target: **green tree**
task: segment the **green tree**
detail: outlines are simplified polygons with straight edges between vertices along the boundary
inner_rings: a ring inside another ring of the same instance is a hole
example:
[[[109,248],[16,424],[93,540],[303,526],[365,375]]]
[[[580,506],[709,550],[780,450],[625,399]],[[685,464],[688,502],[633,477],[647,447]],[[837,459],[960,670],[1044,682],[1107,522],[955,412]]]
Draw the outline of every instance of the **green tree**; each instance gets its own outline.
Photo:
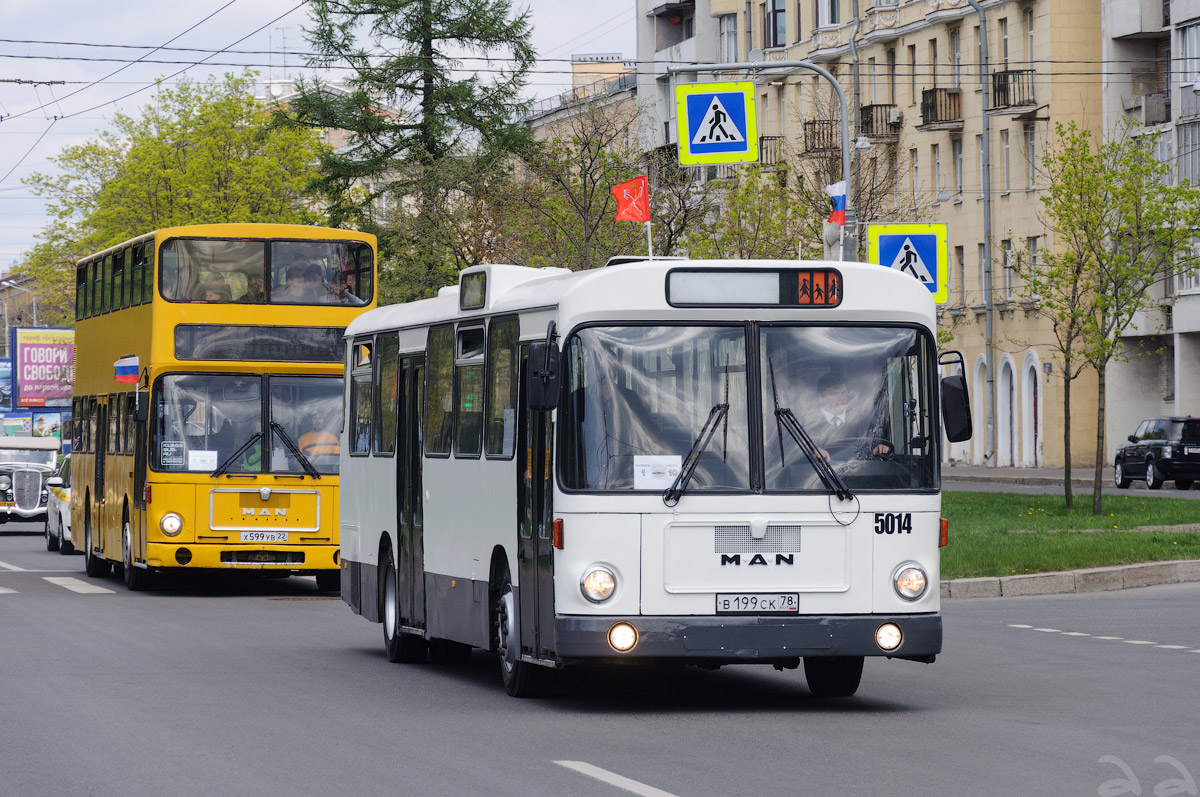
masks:
[[[53,317],[58,324],[73,321],[74,262],[84,255],[154,229],[187,224],[230,222],[309,223],[316,219],[304,192],[313,179],[321,144],[311,131],[271,129],[267,110],[253,99],[253,77],[250,73],[199,82],[185,81],[160,91],[138,116],[116,113],[109,128],[84,144],[66,147],[50,161],[60,169],[55,175],[36,173],[25,179],[35,194],[48,197],[47,209],[53,220],[39,236],[40,240],[16,272],[33,276],[43,308],[63,306]]]
[[[1037,267],[1025,266],[1023,292],[1051,322],[1064,375],[1064,441],[1066,461],[1064,488],[1068,508],[1072,505],[1070,478],[1070,385],[1084,367],[1091,368],[1097,376],[1097,428],[1092,513],[1100,514],[1103,473],[1107,366],[1123,356],[1122,336],[1154,301],[1149,286],[1169,274],[1187,257],[1194,232],[1200,225],[1200,191],[1187,184],[1169,185],[1169,167],[1154,156],[1155,134],[1123,128],[1111,139],[1098,143],[1088,130],[1058,123],[1054,143],[1042,159],[1049,186],[1042,198],[1046,225],[1055,232],[1055,248],[1044,252]]]
[[[815,257],[822,257],[819,241],[820,218],[802,212],[786,185],[786,170],[771,170],[753,165],[742,170],[737,180],[723,189],[719,198],[722,209],[719,213],[710,214],[694,226],[684,240],[693,258],[769,259],[795,259],[802,246]]]
[[[394,205],[415,205],[415,213],[428,223],[444,215],[438,210],[441,164],[472,151],[513,151],[524,145],[529,135],[518,119],[523,104],[519,96],[534,60],[528,10],[514,15],[510,0],[312,0],[312,27],[305,32],[318,55],[310,61],[313,66],[345,65],[353,69],[342,87],[330,87],[317,80],[300,82],[299,93],[279,115],[278,122],[342,130],[348,134],[348,145],[323,152],[316,186],[326,203],[333,225],[355,224],[378,234],[386,256],[405,258],[404,275],[417,279],[416,292],[432,293],[455,259],[444,247],[445,235],[415,235],[410,224],[394,229],[379,223],[372,204],[385,191]]]

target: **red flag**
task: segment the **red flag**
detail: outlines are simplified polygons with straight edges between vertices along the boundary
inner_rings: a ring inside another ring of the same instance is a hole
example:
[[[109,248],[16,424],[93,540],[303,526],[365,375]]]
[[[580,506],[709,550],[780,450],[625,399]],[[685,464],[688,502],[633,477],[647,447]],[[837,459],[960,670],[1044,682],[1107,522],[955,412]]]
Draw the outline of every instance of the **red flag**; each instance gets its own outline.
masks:
[[[650,222],[648,199],[648,180],[646,176],[641,176],[612,187],[611,191],[617,203],[616,221]]]

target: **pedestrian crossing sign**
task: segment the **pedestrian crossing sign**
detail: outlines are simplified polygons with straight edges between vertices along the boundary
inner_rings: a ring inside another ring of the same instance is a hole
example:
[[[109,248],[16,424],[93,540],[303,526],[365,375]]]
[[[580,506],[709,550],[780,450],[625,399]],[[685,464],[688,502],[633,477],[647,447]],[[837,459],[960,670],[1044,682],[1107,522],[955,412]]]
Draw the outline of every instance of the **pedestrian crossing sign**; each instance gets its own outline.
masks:
[[[676,87],[676,106],[679,162],[683,165],[698,165],[744,163],[752,163],[760,160],[753,81],[737,82],[685,84]]]
[[[947,229],[945,224],[869,224],[867,232],[867,261],[906,273],[923,283],[938,304],[946,304],[948,293]]]

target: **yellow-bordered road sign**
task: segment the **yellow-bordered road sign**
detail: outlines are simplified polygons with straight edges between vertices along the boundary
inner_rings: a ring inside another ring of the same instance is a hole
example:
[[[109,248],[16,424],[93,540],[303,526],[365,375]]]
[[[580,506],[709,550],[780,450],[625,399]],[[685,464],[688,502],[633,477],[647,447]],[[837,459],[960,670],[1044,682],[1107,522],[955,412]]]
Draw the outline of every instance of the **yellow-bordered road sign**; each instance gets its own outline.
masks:
[[[676,87],[679,162],[683,165],[750,163],[759,161],[759,145],[756,118],[754,82],[739,82],[684,84]]]
[[[867,261],[907,273],[922,282],[929,290],[938,304],[943,304],[947,301],[948,289],[947,225],[943,224],[895,223],[891,224],[869,224],[867,234]]]

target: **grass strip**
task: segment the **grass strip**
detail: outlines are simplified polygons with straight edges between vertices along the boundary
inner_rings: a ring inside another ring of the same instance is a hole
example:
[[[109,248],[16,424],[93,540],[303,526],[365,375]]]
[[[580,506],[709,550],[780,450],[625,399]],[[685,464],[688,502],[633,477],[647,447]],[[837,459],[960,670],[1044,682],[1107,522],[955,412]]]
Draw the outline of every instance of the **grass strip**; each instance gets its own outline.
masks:
[[[941,551],[941,576],[943,580],[1067,570],[1179,559],[1200,559],[1200,533],[1195,533],[1195,524],[1200,521],[1200,504],[1189,500],[1117,495],[1102,496],[1102,515],[1091,514],[1091,495],[1075,496],[1076,508],[1067,511],[1062,494],[1038,495],[972,492],[944,492],[942,514],[950,523],[949,545]],[[1145,526],[1186,526],[1188,530],[1130,531]]]

